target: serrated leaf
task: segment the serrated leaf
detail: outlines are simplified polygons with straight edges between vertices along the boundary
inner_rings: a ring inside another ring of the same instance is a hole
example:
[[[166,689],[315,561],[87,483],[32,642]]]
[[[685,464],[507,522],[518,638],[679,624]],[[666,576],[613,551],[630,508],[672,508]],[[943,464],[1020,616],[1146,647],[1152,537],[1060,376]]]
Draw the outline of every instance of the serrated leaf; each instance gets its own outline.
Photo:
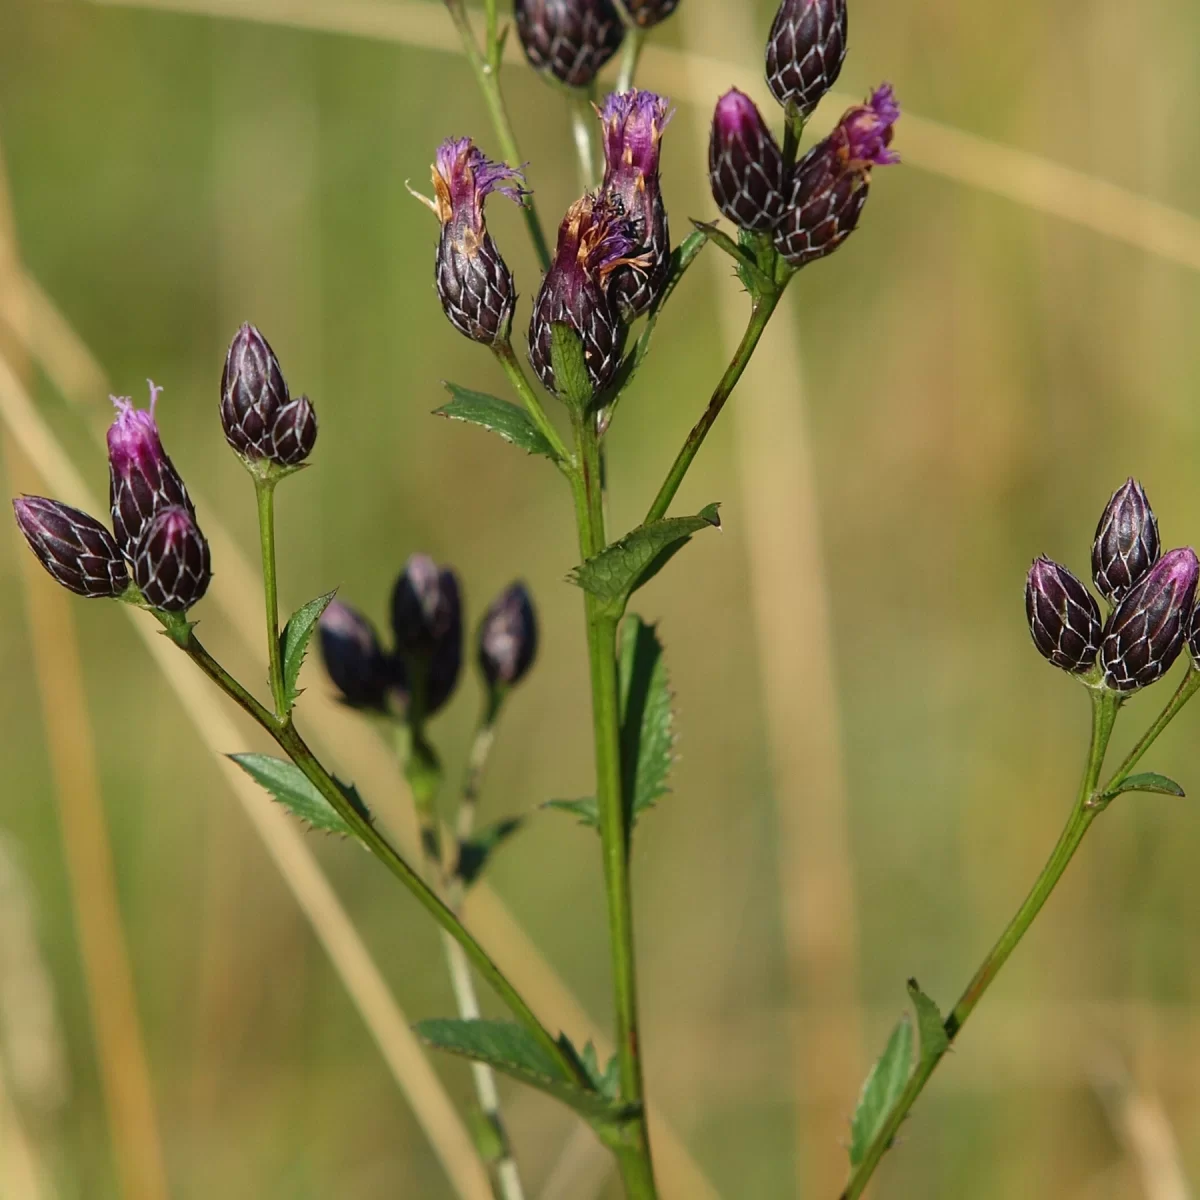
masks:
[[[640,815],[654,806],[657,799],[668,792],[667,781],[673,760],[674,735],[672,706],[663,648],[655,628],[631,614],[623,625],[619,665],[623,794],[627,799],[629,828],[633,827]]]
[[[602,600],[614,611],[620,612],[631,594],[654,577],[674,553],[683,547],[696,532],[708,528],[721,528],[718,504],[709,504],[697,516],[668,518],[640,526],[570,572],[569,580]]]
[[[286,706],[290,710],[301,693],[296,685],[313,633],[322,614],[337,594],[334,590],[307,603],[293,613],[280,635],[280,648],[285,689]]]
[[[852,1169],[860,1164],[876,1136],[881,1130],[892,1108],[908,1081],[913,1065],[913,1033],[911,1020],[906,1014],[896,1026],[881,1057],[873,1067],[863,1086],[851,1124],[850,1161]]]
[[[593,1042],[589,1040],[578,1057],[596,1090],[615,1103],[620,1101],[619,1062],[617,1056],[613,1055],[604,1069],[600,1067],[598,1052]]]
[[[469,887],[477,881],[494,851],[523,826],[523,818],[507,818],[483,829],[459,846],[458,874],[465,887]]]
[[[230,755],[231,759],[291,812],[315,829],[351,836],[352,831],[343,819],[300,770],[293,763],[262,754],[249,753]],[[357,809],[365,815],[365,806],[353,788],[340,785]]]
[[[1111,799],[1123,793],[1138,792],[1170,795],[1181,798],[1186,796],[1184,789],[1171,778],[1156,773],[1144,773],[1130,776],[1105,795],[1105,799]]]
[[[576,817],[582,825],[598,829],[599,823],[598,803],[595,797],[587,797],[575,800],[553,800],[545,802],[542,807],[564,812]]]
[[[423,1021],[414,1026],[416,1033],[428,1045],[460,1057],[486,1063],[495,1069],[553,1096],[587,1117],[613,1117],[613,1104],[597,1090],[586,1089],[580,1081],[571,1077],[521,1025],[505,1021],[436,1019]]]
[[[505,440],[530,454],[538,454],[557,462],[555,451],[524,409],[509,402],[487,394],[467,389],[446,381],[444,385],[454,398],[450,402],[435,410],[434,414],[475,425],[492,431]]]
[[[583,343],[577,332],[569,325],[563,322],[553,322],[551,334],[551,358],[557,395],[578,412],[586,411],[595,397],[595,389],[587,369]]]
[[[935,1002],[921,990],[915,978],[907,981],[907,989],[916,1013],[919,1042],[920,1062],[927,1063],[940,1059],[949,1047],[949,1039],[944,1027],[944,1019]]]

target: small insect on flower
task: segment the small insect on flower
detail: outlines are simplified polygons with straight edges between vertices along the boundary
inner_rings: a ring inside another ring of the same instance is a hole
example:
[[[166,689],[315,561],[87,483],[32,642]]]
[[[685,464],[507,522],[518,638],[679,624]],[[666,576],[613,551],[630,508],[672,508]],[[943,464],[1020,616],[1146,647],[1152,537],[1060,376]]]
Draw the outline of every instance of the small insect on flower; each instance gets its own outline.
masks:
[[[1041,654],[1055,666],[1072,673],[1084,673],[1094,666],[1101,642],[1101,622],[1098,604],[1082,582],[1066,568],[1048,558],[1040,557],[1035,561],[1028,574],[1025,594],[1026,612],[1033,641]]]
[[[527,59],[533,67],[572,87],[585,88],[619,48],[625,33],[625,25],[611,0],[515,0],[514,10],[518,35]]]
[[[185,612],[203,597],[211,580],[211,564],[208,544],[195,522],[193,514],[181,506],[170,506],[157,513],[138,543],[133,558],[134,579],[146,602],[153,608],[171,612]]]
[[[847,52],[847,0],[783,0],[772,25],[766,48],[766,76],[771,92],[782,106],[793,104],[801,117],[808,117],[837,80]]]
[[[12,501],[18,526],[39,562],[60,584],[79,595],[90,598],[116,598],[125,592],[131,582],[126,560],[112,535],[101,523],[86,513],[51,499],[26,495]]]
[[[714,113],[709,152],[710,184],[714,198],[722,214],[742,229],[761,232],[771,231],[785,212],[785,170],[782,152],[753,101],[738,89],[732,89],[718,100]]]
[[[856,228],[868,195],[872,167],[899,163],[899,156],[889,148],[900,110],[890,86],[885,84],[875,91],[865,104],[853,107],[845,113],[831,134],[807,153],[794,168],[787,212],[774,231],[775,247],[792,266],[799,268],[836,250]]]
[[[449,139],[439,147],[432,170],[434,200],[412,193],[436,214],[443,225],[436,254],[435,281],[442,308],[455,328],[472,340],[490,346],[507,341],[517,296],[513,278],[487,229],[484,214],[485,199],[493,192],[500,192],[521,205],[525,190],[521,171],[490,160],[467,138]]]
[[[1097,588],[1110,602],[1117,603],[1142,579],[1160,556],[1160,539],[1157,521],[1143,488],[1131,477],[1112,496],[1102,515],[1096,531],[1092,553],[1093,578]]]

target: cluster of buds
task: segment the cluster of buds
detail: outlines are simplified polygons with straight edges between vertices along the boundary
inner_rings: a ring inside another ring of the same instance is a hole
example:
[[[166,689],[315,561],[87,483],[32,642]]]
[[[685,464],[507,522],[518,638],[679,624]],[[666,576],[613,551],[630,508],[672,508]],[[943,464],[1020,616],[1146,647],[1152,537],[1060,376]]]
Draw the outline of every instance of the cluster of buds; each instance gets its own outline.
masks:
[[[710,140],[710,184],[720,212],[743,230],[771,235],[777,252],[795,269],[835,251],[856,228],[868,194],[873,167],[900,161],[890,147],[899,111],[891,86],[883,85],[843,115],[830,135],[814,146],[794,165],[787,161],[761,112],[749,97],[734,88],[717,102]],[[784,0],[774,21],[766,51],[767,78],[772,94],[787,111],[791,122],[805,120],[837,79],[846,54],[847,16],[845,0]]]
[[[1162,555],[1157,521],[1141,485],[1131,478],[1113,494],[1100,520],[1092,546],[1092,578],[1110,611],[1103,623],[1100,606],[1084,584],[1065,567],[1045,557],[1035,560],[1026,583],[1026,612],[1035,646],[1053,665],[1115,691],[1128,694],[1156,682],[1170,669],[1186,644],[1200,664],[1200,613],[1195,604],[1200,565],[1192,548],[1181,548]]]
[[[59,502],[41,497],[22,497],[12,502],[18,525],[39,561],[56,580],[73,592],[91,598],[135,598],[129,587],[133,580],[145,605],[168,612],[183,613],[203,597],[211,579],[210,549],[197,524],[195,511],[181,477],[164,449],[154,415],[160,389],[150,383],[150,408],[138,411],[128,398],[113,398],[118,413],[107,435],[112,533],[92,516]]]
[[[330,604],[319,619],[319,638],[325,668],[346,705],[420,723],[439,712],[453,695],[460,676],[463,645],[463,620],[460,583],[454,571],[420,554],[411,556],[395,583],[391,599],[392,649],[385,648],[371,622],[357,610],[337,600]],[[490,694],[518,683],[527,673],[536,654],[537,628],[532,602],[525,587],[515,583],[493,603],[481,623],[478,635],[478,664]]]

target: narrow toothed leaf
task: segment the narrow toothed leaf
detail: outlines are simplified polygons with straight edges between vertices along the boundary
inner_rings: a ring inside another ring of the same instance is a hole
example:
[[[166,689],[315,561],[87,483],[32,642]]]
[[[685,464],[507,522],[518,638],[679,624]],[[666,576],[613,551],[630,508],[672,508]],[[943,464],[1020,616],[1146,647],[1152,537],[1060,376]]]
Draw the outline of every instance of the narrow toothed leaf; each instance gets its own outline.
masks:
[[[1145,793],[1169,795],[1181,798],[1186,796],[1184,789],[1176,782],[1168,777],[1155,773],[1143,773],[1130,776],[1121,782],[1117,787],[1106,793],[1105,798],[1109,800],[1126,793]]]
[[[280,642],[286,701],[289,710],[294,704],[300,693],[296,686],[311,638],[322,616],[336,595],[336,590],[310,601],[292,614],[280,635]]]
[[[586,827],[599,829],[599,811],[596,797],[587,797],[574,800],[553,800],[545,802],[542,807],[566,813],[576,818],[580,824]]]
[[[621,747],[623,790],[628,808],[628,823],[630,830],[643,813],[653,807],[658,799],[669,791],[667,781],[674,758],[674,717],[663,648],[654,626],[646,624],[637,615],[629,615],[623,624],[619,663],[619,687],[621,710]]]
[[[293,763],[261,754],[236,754],[229,757],[257,782],[276,800],[312,828],[353,837],[352,831],[341,816]],[[362,803],[360,799],[355,807],[360,807]]]
[[[895,1028],[882,1055],[873,1067],[863,1086],[851,1124],[851,1136],[849,1155],[851,1167],[857,1167],[863,1160],[868,1149],[882,1129],[889,1114],[905,1087],[913,1067],[913,1032],[911,1019],[906,1013]]]
[[[920,1061],[925,1064],[935,1061],[944,1055],[950,1044],[944,1026],[944,1019],[935,1002],[923,992],[915,979],[909,979],[907,985],[908,994],[916,1012],[919,1044]]]
[[[513,404],[490,395],[460,387],[452,383],[444,383],[453,398],[450,402],[435,410],[435,414],[453,420],[475,425],[494,432],[503,439],[529,454],[541,455],[553,461],[559,460],[556,453],[525,410]]]

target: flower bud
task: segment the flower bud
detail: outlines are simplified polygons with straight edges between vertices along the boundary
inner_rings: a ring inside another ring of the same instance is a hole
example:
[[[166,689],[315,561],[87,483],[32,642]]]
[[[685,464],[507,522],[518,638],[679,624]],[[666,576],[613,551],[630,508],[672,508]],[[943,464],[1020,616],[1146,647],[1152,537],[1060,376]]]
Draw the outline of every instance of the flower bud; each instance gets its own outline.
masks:
[[[170,506],[159,511],[150,523],[137,546],[133,558],[134,579],[145,600],[151,607],[171,612],[185,612],[203,597],[211,580],[211,565],[209,548],[190,511],[180,506]]]
[[[645,271],[649,256],[637,253],[631,226],[620,204],[602,193],[587,194],[570,207],[560,228],[555,257],[534,302],[528,339],[530,363],[546,388],[557,394],[551,351],[554,323],[566,323],[581,337],[589,379],[598,393],[611,382],[620,362],[626,331],[607,292],[615,271],[624,267]]]
[[[222,375],[220,413],[223,430],[230,445],[247,460],[267,460],[278,466],[298,466],[311,453],[317,436],[317,423],[312,404],[306,397],[292,400],[278,360],[268,342],[252,324],[244,323],[236,334],[228,350]]]
[[[456,574],[450,568],[440,568],[426,555],[412,555],[396,583],[392,598],[392,621],[397,653],[409,685],[414,691],[418,682],[424,683],[424,715],[430,716],[443,706],[453,692],[461,669],[463,632],[460,590]]]
[[[795,165],[786,214],[774,231],[775,247],[793,267],[799,267],[834,252],[856,228],[868,194],[872,166],[899,163],[899,157],[889,148],[900,112],[890,85],[882,85],[864,105],[849,109],[830,135],[815,146]]]
[[[151,383],[149,410],[137,410],[128,398],[112,397],[119,414],[106,433],[110,472],[110,504],[115,540],[125,555],[132,559],[135,548],[152,519],[165,507],[178,506],[195,513],[185,485],[163,448],[154,415],[158,395],[162,391]]]
[[[1157,521],[1142,486],[1131,478],[1113,494],[1098,524],[1092,550],[1093,578],[1097,588],[1106,599],[1115,604],[1149,571],[1160,555],[1160,539]]]
[[[538,636],[536,616],[530,595],[524,585],[518,582],[513,584],[495,600],[488,610],[480,626],[478,638],[478,659],[480,668],[490,688],[513,686],[521,680],[531,667],[536,655]]]
[[[356,609],[335,600],[326,608],[319,621],[320,648],[327,673],[340,691],[345,702],[351,707],[387,711],[389,695],[397,683],[395,667],[383,650],[372,625]]]
[[[641,28],[648,28],[661,22],[671,15],[678,6],[679,0],[618,0],[634,24]]]
[[[1082,582],[1064,567],[1045,557],[1040,557],[1034,563],[1028,575],[1026,589],[1026,612],[1033,641],[1042,655],[1055,666],[1072,673],[1084,673],[1094,665],[1101,641],[1101,624],[1098,604]]]
[[[801,117],[808,117],[838,78],[847,52],[847,0],[783,0],[772,26],[766,49],[766,76],[771,92],[782,106],[794,104]]]
[[[103,525],[86,513],[51,499],[27,496],[12,501],[18,526],[33,552],[46,570],[61,584],[73,592],[89,598],[116,598],[128,588],[130,579],[125,559],[113,537]]]
[[[648,310],[661,294],[669,273],[671,249],[667,213],[661,196],[659,173],[660,144],[663,131],[671,116],[666,99],[651,92],[637,90],[608,96],[600,113],[603,128],[605,171],[601,191],[612,201],[619,201],[630,225],[637,252],[648,257],[646,269],[625,265],[614,270],[608,293],[627,321]]]
[[[515,0],[515,17],[518,34],[527,59],[533,67],[572,87],[587,87],[620,46],[625,32],[625,26],[610,0]]]
[[[1123,598],[1111,616],[1105,631],[1100,657],[1106,686],[1130,693],[1155,682],[1169,670],[1180,653],[1190,629],[1200,566],[1193,549],[1187,548],[1172,551],[1160,558],[1146,575]]]
[[[719,100],[715,109],[710,141],[709,165],[712,193],[722,214],[742,229],[761,232],[771,230],[785,213],[785,176],[783,154],[751,98],[734,88]]]
[[[521,204],[524,180],[520,171],[487,159],[470,139],[447,139],[439,148],[432,171],[435,199],[418,196],[438,217],[443,225],[435,262],[435,281],[442,308],[453,325],[466,336],[485,345],[495,345],[507,339],[517,296],[513,277],[488,232],[484,217],[484,201],[495,190]]]

